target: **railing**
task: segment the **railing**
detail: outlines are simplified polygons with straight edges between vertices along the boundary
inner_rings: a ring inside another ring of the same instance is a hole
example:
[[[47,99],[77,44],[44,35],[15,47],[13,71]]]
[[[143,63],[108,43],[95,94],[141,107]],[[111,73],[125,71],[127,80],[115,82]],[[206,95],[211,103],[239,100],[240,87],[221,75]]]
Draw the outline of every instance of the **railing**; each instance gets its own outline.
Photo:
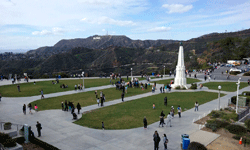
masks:
[[[17,137],[19,135],[19,131],[23,126],[23,125],[11,123],[11,125],[12,129],[16,129],[17,133]],[[3,130],[4,130],[4,124],[8,122],[0,122],[0,131]],[[0,150],[1,150],[1,149],[0,148]]]
[[[243,111],[238,114],[238,120],[240,120],[248,114],[249,114],[249,110],[250,110],[249,106],[247,106],[247,109]]]

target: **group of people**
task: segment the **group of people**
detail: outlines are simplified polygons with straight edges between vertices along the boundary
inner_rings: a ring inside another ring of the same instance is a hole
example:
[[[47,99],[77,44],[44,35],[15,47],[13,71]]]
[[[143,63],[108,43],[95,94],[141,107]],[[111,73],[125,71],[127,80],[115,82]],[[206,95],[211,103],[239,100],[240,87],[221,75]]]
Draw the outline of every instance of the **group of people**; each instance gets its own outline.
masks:
[[[160,91],[161,93],[165,93],[167,91],[171,91],[171,84],[168,84],[163,87],[160,87]]]
[[[159,148],[159,144],[161,140],[161,139],[157,131],[155,131],[155,133],[153,135],[154,146],[154,150],[158,150]],[[163,135],[163,142],[164,150],[168,149],[167,148],[167,145],[169,141],[165,133]]]
[[[30,102],[26,108],[26,105],[24,103],[23,108],[23,112],[25,116],[26,114],[26,109],[28,106],[29,112],[29,114],[33,114],[31,110],[32,110],[32,105]],[[37,113],[38,111],[38,107],[35,103],[34,108],[34,109]]]
[[[98,97],[98,93],[96,89],[95,92],[95,97],[97,101],[98,107],[101,102],[101,107],[104,106],[104,103],[106,99],[105,100],[105,95],[101,90],[100,93],[100,98]]]
[[[77,90],[83,90],[83,85],[79,83],[78,86],[76,83],[75,86],[75,90],[79,89]]]
[[[70,111],[73,116],[73,119],[77,119],[77,115],[75,113],[75,107],[74,103],[69,101],[68,100],[68,103],[66,99],[65,102],[61,102],[62,111]],[[80,114],[81,106],[79,102],[78,101],[76,108],[78,110],[78,114]]]

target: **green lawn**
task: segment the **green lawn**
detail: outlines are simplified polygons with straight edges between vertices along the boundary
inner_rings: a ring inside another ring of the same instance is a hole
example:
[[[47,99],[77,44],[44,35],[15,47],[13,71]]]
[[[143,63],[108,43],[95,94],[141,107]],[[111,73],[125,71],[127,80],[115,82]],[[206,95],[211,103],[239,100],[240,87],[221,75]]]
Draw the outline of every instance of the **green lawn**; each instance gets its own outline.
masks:
[[[83,92],[75,94],[68,95],[50,98],[44,98],[46,99],[39,100],[32,102],[32,106],[34,106],[36,103],[39,108],[39,111],[43,110],[56,109],[61,109],[61,102],[65,102],[65,100],[69,101],[74,102],[75,106],[79,102],[82,107],[88,106],[90,105],[97,104],[96,98],[93,90],[89,92]],[[98,90],[98,97],[100,97],[100,91],[103,91],[104,95],[105,93],[106,102],[112,100],[121,98],[121,95],[122,91],[117,90],[114,88],[108,88],[110,89]],[[140,88],[128,88],[128,91],[127,95],[125,92],[125,96],[124,100],[126,101],[126,97],[132,96],[140,94],[149,92],[151,91],[151,87],[148,87],[146,91],[146,88],[143,92]]]
[[[175,79],[174,78],[165,80],[156,81],[156,83],[163,84],[165,85],[170,83],[172,79],[173,80]],[[196,82],[200,82],[200,80],[198,79],[191,78],[187,78],[187,84],[190,84]]]
[[[90,112],[92,113],[83,114],[82,118],[75,122],[76,124],[93,128],[101,129],[101,122],[103,121],[105,125],[105,129],[127,129],[139,127],[144,126],[142,121],[145,115],[147,118],[148,124],[151,124],[155,122],[159,121],[159,116],[162,110],[163,110],[166,116],[169,112],[172,105],[176,110],[178,105],[180,105],[183,111],[194,107],[194,103],[197,101],[201,104],[205,103],[214,99],[218,98],[218,93],[204,92],[185,92],[179,93],[173,92],[175,93],[168,93],[142,98],[134,101],[130,101],[111,106],[101,108],[97,110]],[[163,105],[165,95],[168,97],[168,106]],[[154,102],[156,106],[156,109],[151,108]]]
[[[22,97],[31,96],[40,95],[40,90],[43,89],[45,95],[48,94],[52,93],[61,92],[67,91],[74,90],[74,85],[77,84],[82,84],[83,82],[83,80],[81,79],[78,79],[74,80],[59,80],[59,84],[52,84],[52,81],[46,81],[36,82],[35,86],[33,82],[19,84],[20,86],[21,92],[18,92],[16,83],[15,85],[10,85],[0,86],[0,92],[2,96],[7,97]],[[102,78],[98,79],[84,79],[85,88],[101,86],[110,84],[110,79],[108,78]],[[68,85],[68,88],[63,89],[59,86],[63,84]],[[124,78],[125,82],[130,80],[130,77],[127,81],[127,78]],[[114,83],[120,79],[116,79],[118,80],[113,80],[113,84]],[[140,77],[139,80],[142,80]]]
[[[210,89],[218,90],[218,86],[221,85],[221,90],[224,91],[232,92],[237,91],[237,87],[236,82],[207,82],[209,83],[204,83],[203,86],[205,86],[209,88]],[[241,82],[240,85],[240,89],[241,89],[248,86],[248,84],[244,82]]]

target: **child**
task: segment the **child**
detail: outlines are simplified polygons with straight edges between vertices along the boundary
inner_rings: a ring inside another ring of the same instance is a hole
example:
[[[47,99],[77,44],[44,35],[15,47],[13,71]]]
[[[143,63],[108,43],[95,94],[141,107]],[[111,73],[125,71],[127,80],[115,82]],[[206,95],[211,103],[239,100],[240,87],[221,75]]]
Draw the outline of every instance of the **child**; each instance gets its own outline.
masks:
[[[98,97],[97,100],[97,101],[99,107],[99,103],[100,101]]]
[[[38,106],[35,104],[34,108],[37,113],[38,110]]]
[[[104,122],[102,122],[102,128],[104,131]]]
[[[155,104],[153,102],[153,109],[155,109]]]

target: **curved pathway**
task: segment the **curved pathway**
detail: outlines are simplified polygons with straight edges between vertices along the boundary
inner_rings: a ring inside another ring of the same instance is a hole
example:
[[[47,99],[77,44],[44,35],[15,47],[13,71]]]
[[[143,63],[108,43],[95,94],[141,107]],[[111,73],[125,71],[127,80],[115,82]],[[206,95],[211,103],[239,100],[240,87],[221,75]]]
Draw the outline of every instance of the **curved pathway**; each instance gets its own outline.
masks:
[[[40,98],[40,96],[34,96],[32,97],[10,98],[2,98],[0,105],[0,121],[8,121],[20,124],[26,124],[31,125],[36,137],[37,135],[35,126],[37,121],[41,122],[43,128],[42,131],[42,135],[40,139],[61,149],[87,150],[94,149],[106,149],[115,150],[126,149],[130,150],[145,149],[153,149],[153,139],[152,135],[156,129],[161,134],[166,133],[169,139],[168,149],[173,150],[180,149],[181,134],[192,134],[200,130],[198,124],[192,124],[193,120],[218,107],[218,99],[209,102],[199,106],[199,112],[194,112],[193,108],[182,113],[182,118],[178,119],[176,115],[172,122],[173,127],[158,128],[159,121],[150,125],[147,130],[142,127],[124,130],[101,130],[84,127],[72,123],[72,116],[70,112],[66,112],[59,110],[48,110],[39,112],[35,112],[31,115],[27,113],[27,115],[23,115],[22,110],[22,105],[33,101]],[[147,93],[125,98],[125,102],[127,101],[149,96],[159,94],[159,84],[157,84],[158,90],[154,93]],[[227,103],[229,98],[237,94],[235,92],[223,92],[228,95],[221,98],[221,106],[225,106]],[[56,93],[46,95],[46,97],[52,97],[61,95],[74,94],[75,90],[66,92]],[[92,106],[83,107],[82,110],[87,111],[98,109],[97,105],[90,105]],[[105,106],[113,105],[121,102],[121,99],[117,99],[109,102],[105,102]],[[247,87],[240,90],[240,94],[243,91],[249,91],[250,87]],[[204,91],[219,92],[215,90],[210,90],[203,88]],[[163,149],[163,144],[161,140],[160,145],[160,149]],[[90,89],[85,89],[86,91],[95,90],[95,88]],[[189,92],[189,90],[184,90],[183,92]],[[158,80],[159,79],[154,79],[151,81]],[[179,92],[174,90],[171,92]],[[142,120],[144,118],[137,118]],[[112,87],[111,85],[106,87]]]

